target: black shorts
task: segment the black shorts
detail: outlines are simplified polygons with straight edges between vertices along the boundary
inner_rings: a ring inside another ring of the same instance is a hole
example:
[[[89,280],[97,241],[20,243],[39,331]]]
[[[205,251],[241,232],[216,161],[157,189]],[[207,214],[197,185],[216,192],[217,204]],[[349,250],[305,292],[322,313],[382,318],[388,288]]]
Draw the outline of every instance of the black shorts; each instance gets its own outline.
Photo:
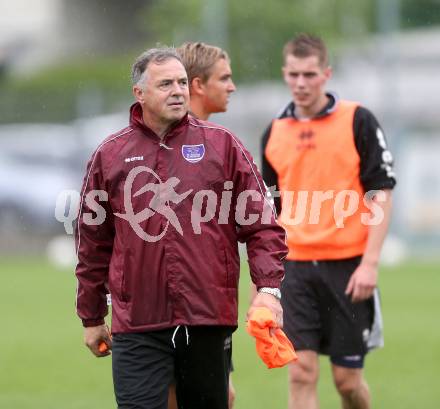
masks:
[[[204,409],[228,409],[228,392],[230,365],[232,352],[231,337],[234,327],[208,326],[186,327],[182,325],[176,331],[176,327],[164,330],[141,333],[114,334],[113,339],[112,355],[113,377],[115,394],[119,409],[167,409],[168,391],[171,382],[176,381],[176,395],[179,408]]]
[[[352,303],[349,296],[345,295],[345,289],[352,274],[360,262],[361,256],[348,259],[317,261],[285,261],[285,276],[281,286],[284,315],[284,330],[297,350],[311,350],[331,357],[332,362],[340,366],[358,368],[363,367],[363,359],[369,349],[382,345],[381,318],[377,292],[368,300],[358,303]]]

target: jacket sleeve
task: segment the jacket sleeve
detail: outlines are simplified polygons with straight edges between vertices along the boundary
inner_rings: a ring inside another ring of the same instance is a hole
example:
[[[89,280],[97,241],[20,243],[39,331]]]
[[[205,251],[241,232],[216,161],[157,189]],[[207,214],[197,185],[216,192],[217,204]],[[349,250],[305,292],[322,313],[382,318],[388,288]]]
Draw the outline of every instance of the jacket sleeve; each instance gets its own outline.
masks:
[[[76,302],[77,312],[85,327],[104,324],[104,317],[109,313],[106,300],[109,265],[113,248],[114,230],[113,217],[106,196],[106,191],[104,187],[100,153],[96,151],[88,164],[81,193],[77,222],[75,232],[75,238],[78,262],[76,267],[77,287],[77,295]],[[96,196],[95,191],[100,191],[100,197]]]
[[[282,260],[286,257],[288,250],[285,243],[285,230],[277,224],[273,202],[269,196],[262,178],[251,156],[236,137],[232,135],[233,141],[229,165],[231,177],[234,183],[234,195],[235,219],[237,227],[238,241],[246,243],[249,264],[252,280],[257,287],[270,287],[279,288],[281,281],[284,276],[284,269]]]

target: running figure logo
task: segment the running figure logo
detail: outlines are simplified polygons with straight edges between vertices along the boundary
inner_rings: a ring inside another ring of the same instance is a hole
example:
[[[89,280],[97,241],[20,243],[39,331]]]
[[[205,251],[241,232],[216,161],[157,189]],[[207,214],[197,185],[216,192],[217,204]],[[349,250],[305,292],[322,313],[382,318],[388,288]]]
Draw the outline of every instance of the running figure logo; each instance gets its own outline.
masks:
[[[115,213],[116,216],[128,221],[135,232],[142,240],[149,242],[156,242],[164,236],[170,223],[183,236],[183,231],[177,216],[170,206],[170,203],[178,204],[188,196],[192,191],[191,189],[179,195],[174,188],[179,184],[180,180],[175,177],[169,178],[166,182],[162,182],[159,176],[151,169],[145,166],[139,166],[132,169],[128,175],[124,185],[124,198],[125,214]],[[163,230],[159,235],[153,236],[145,232],[140,225],[144,221],[150,218],[157,213],[163,215],[167,221]],[[135,214],[132,203],[132,197],[137,197],[147,192],[153,192],[154,194],[147,208]],[[146,172],[154,176],[158,183],[148,183],[136,192],[132,194],[133,184],[136,176],[143,172]]]

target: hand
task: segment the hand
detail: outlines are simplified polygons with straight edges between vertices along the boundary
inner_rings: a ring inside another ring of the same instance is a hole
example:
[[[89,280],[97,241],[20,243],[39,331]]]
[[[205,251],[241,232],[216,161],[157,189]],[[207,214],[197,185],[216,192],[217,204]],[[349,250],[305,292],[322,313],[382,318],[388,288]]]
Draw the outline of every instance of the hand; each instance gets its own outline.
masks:
[[[345,293],[347,295],[351,294],[351,299],[353,303],[364,301],[372,296],[377,284],[378,272],[377,267],[378,266],[366,263],[361,263],[356,269],[353,273],[350,279],[346,288]]]
[[[111,354],[112,343],[110,333],[107,326],[104,324],[97,326],[84,328],[84,343],[91,351],[96,357],[102,357],[107,356]],[[101,342],[105,342],[108,348],[106,351],[102,352],[99,351],[99,346]]]
[[[272,313],[277,324],[277,327],[282,328],[283,326],[283,312],[282,307],[279,300],[274,296],[270,294],[266,293],[257,293],[253,300],[253,301],[247,313],[247,320],[249,318],[255,308],[260,307],[265,307],[269,309]]]

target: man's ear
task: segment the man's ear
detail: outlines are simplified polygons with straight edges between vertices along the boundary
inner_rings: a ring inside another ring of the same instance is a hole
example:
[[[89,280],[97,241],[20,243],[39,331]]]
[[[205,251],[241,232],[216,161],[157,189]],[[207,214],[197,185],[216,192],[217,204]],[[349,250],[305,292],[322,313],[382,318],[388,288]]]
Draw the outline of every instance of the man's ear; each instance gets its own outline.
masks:
[[[141,104],[145,103],[144,102],[144,91],[138,85],[134,85],[132,89],[133,94],[137,102],[138,102]]]
[[[199,95],[203,95],[204,93],[204,84],[201,79],[200,77],[194,77],[190,85],[190,90],[191,94]]]
[[[324,75],[325,75],[327,81],[332,77],[333,71],[331,66],[327,66],[324,71]]]

